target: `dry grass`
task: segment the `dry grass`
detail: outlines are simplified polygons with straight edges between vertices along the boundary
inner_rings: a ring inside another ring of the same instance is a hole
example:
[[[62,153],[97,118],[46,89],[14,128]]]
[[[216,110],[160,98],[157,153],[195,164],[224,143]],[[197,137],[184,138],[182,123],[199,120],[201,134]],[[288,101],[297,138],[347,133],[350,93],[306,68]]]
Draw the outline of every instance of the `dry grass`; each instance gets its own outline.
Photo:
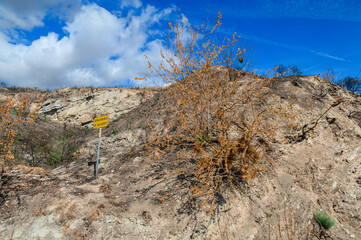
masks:
[[[86,219],[87,219],[92,222],[92,221],[103,220],[104,218],[103,213],[101,209],[105,208],[104,207],[104,205],[100,203],[98,203],[96,207],[91,211],[89,213]]]
[[[278,221],[278,223],[273,227],[268,223],[269,228],[269,232],[268,237],[269,240],[304,240],[325,239],[330,239],[330,240],[334,239],[318,221],[315,216],[311,219],[303,219],[303,225],[297,225],[293,214],[291,208],[285,208],[283,212],[283,216],[278,212],[276,213]]]

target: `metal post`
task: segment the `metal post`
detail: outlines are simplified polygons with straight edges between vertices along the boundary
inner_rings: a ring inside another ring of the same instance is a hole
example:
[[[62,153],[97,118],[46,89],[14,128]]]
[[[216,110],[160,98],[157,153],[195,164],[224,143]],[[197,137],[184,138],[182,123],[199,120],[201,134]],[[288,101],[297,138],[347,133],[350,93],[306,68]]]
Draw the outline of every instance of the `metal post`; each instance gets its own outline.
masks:
[[[99,177],[98,176],[99,159],[100,148],[101,140],[101,127],[99,130],[99,138],[98,145],[97,158],[95,168],[95,178]]]

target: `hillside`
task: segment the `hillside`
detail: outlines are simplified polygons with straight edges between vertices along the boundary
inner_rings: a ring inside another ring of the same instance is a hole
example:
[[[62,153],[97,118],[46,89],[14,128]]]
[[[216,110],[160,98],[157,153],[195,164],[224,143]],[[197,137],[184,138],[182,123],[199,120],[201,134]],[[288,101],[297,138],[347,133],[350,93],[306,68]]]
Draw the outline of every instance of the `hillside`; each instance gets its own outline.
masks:
[[[218,198],[216,212],[210,217],[206,208],[200,208],[187,203],[189,188],[186,177],[176,171],[182,164],[171,158],[155,161],[148,156],[145,144],[152,134],[146,122],[151,124],[156,132],[161,132],[166,122],[172,120],[165,96],[166,88],[62,89],[54,91],[11,93],[1,91],[0,100],[10,97],[19,100],[24,97],[35,100],[43,97],[40,113],[47,123],[58,127],[62,123],[91,128],[93,117],[110,114],[110,125],[102,131],[101,159],[99,178],[94,180],[92,167],[86,164],[96,159],[98,130],[86,131],[76,160],[68,164],[49,169],[18,166],[12,169],[5,169],[1,176],[1,185],[0,239],[249,239],[268,239],[270,227],[272,239],[276,239],[278,223],[285,231],[284,212],[292,211],[291,217],[297,233],[305,234],[315,211],[324,210],[338,222],[328,232],[335,239],[361,239],[361,95],[346,91],[334,84],[313,76],[291,76],[276,79],[271,87],[273,93],[266,101],[277,108],[283,102],[292,103],[298,114],[296,119],[300,127],[283,132],[278,138],[287,141],[274,141],[267,154],[275,161],[252,181],[246,183],[239,192],[225,190]],[[241,79],[244,83],[252,81],[253,75],[244,74]],[[330,108],[340,97],[342,102]],[[240,95],[243,87],[241,83],[238,89]]]

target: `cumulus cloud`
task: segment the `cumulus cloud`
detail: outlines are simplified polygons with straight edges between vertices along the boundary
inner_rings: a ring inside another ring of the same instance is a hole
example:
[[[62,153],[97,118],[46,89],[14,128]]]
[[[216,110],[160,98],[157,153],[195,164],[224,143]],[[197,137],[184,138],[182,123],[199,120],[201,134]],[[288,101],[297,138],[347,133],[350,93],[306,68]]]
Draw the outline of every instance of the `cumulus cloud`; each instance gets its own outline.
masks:
[[[81,0],[14,0],[2,0],[0,4],[0,29],[7,29],[16,28],[26,30],[30,30],[34,27],[42,26],[44,25],[43,20],[46,15],[50,14],[57,17],[61,19],[68,20],[72,19],[81,6]]]
[[[129,84],[134,85],[140,85],[145,83],[133,80],[135,76],[141,76],[147,69],[148,65],[144,57],[146,53],[154,63],[162,62],[160,51],[163,47],[163,42],[154,36],[154,26],[172,12],[173,8],[165,9],[161,11],[152,6],[148,6],[142,9],[139,14],[135,14],[122,18],[114,15],[105,9],[95,4],[83,5],[68,24],[63,29],[67,35],[60,39],[58,34],[52,32],[34,41],[28,46],[20,43],[16,44],[10,43],[10,36],[0,32],[0,81],[4,81],[9,85],[46,88],[56,88],[68,86],[108,86]]]

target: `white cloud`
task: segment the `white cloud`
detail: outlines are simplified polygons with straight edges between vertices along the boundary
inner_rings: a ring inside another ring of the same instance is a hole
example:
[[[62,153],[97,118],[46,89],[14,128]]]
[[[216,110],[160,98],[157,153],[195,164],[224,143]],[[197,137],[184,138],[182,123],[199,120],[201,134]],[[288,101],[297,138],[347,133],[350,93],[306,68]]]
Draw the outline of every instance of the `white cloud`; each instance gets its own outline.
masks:
[[[142,6],[142,2],[139,0],[122,0],[121,3],[121,8],[130,7],[136,8],[140,8]]]
[[[26,30],[30,30],[34,27],[43,26],[43,20],[46,15],[50,14],[54,16],[60,17],[60,19],[71,20],[76,12],[78,11],[81,5],[81,0],[14,0],[2,0],[0,4],[0,29],[7,29],[16,28]]]
[[[60,39],[56,33],[51,33],[34,41],[28,46],[21,44],[11,44],[9,36],[0,32],[0,80],[12,85],[45,88],[56,88],[75,85],[82,86],[98,86],[122,84],[128,83],[130,79],[134,79],[135,76],[140,76],[149,68],[143,54],[148,55],[152,62],[157,63],[161,61],[160,51],[163,47],[163,42],[159,40],[150,40],[153,25],[171,13],[172,9],[165,9],[160,11],[150,5],[144,8],[139,15],[134,15],[123,18],[114,15],[95,4],[82,6],[78,13],[74,16],[73,20],[68,22],[64,29],[68,35]],[[130,80],[134,85],[145,84],[140,81]]]
[[[44,16],[43,15],[38,13],[34,13],[31,15],[27,17],[20,17],[11,9],[7,8],[3,6],[0,6],[0,28],[10,29],[11,28],[15,28],[26,29],[26,30],[30,29],[35,26],[42,26],[43,24],[42,20]]]

